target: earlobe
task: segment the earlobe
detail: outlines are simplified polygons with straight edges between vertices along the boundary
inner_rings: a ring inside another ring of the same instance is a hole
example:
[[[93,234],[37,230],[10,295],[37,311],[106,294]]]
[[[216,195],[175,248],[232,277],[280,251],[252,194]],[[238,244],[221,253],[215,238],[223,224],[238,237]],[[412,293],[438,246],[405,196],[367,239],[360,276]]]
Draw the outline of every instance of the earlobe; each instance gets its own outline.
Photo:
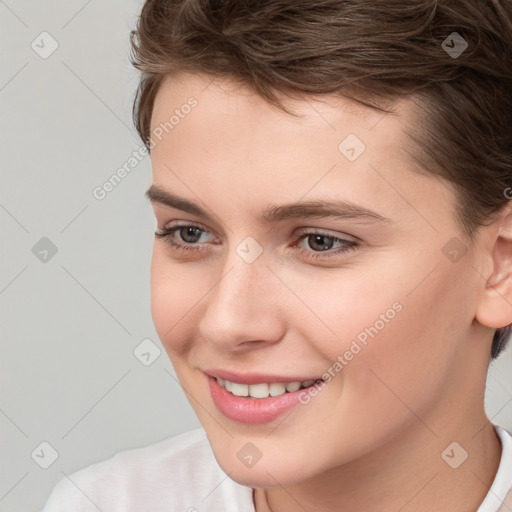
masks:
[[[489,279],[487,281],[486,287],[493,287],[499,284],[505,277],[505,276],[504,272],[500,271],[496,272],[498,273],[493,273]]]
[[[490,272],[482,289],[476,315],[476,320],[483,325],[494,328],[504,327],[512,323],[512,205],[506,207],[490,228],[499,226],[498,230],[494,229],[494,238],[488,249],[492,264]]]

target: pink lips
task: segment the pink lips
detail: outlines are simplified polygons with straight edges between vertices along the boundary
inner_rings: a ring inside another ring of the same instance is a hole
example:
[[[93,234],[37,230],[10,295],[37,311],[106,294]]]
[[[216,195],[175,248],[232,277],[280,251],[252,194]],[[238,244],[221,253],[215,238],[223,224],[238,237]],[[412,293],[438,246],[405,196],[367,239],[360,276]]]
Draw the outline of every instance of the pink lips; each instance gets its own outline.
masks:
[[[257,399],[248,397],[239,397],[234,395],[219,385],[216,379],[210,375],[206,375],[213,401],[222,414],[234,421],[247,424],[261,424],[268,423],[276,419],[300,403],[299,396],[303,389],[293,392],[288,392],[280,396]],[[288,377],[285,379],[272,376],[270,380],[260,375],[243,376],[243,381],[232,373],[230,379],[227,372],[221,372],[225,377],[221,377],[217,371],[216,376],[235,382],[254,384],[264,382],[290,382],[294,381]]]

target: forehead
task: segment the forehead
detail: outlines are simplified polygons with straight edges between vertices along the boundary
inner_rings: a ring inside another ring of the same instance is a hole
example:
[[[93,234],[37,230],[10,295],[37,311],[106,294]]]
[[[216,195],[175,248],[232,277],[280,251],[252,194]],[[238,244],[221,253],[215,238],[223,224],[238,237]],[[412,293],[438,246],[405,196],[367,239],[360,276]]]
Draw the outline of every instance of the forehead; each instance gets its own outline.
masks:
[[[154,182],[164,188],[177,190],[189,197],[208,194],[224,198],[223,208],[227,208],[226,196],[239,208],[252,206],[260,212],[267,204],[319,199],[349,200],[395,219],[413,219],[422,222],[430,215],[446,217],[451,211],[453,192],[450,185],[432,176],[418,173],[416,164],[408,153],[407,129],[411,122],[418,122],[408,100],[397,103],[394,113],[386,114],[337,95],[310,96],[300,99],[287,99],[284,104],[301,117],[295,117],[278,110],[246,87],[236,83],[198,74],[182,73],[164,80],[155,99],[151,127],[155,145],[152,151]],[[435,207],[438,213],[429,212]]]
[[[369,153],[378,149],[381,155],[393,156],[395,162],[402,161],[410,167],[414,164],[405,150],[408,140],[405,134],[410,115],[407,104],[396,107],[396,113],[388,114],[336,95],[306,96],[300,99],[281,98],[286,107],[291,109],[297,116],[287,114],[279,110],[246,86],[226,79],[222,80],[207,75],[183,72],[166,78],[161,85],[155,99],[151,122],[151,132],[155,147],[152,152],[157,159],[162,153],[177,158],[193,146],[194,154],[187,153],[188,159],[199,158],[206,153],[216,156],[216,161],[240,158],[274,162],[276,166],[273,171],[280,169],[279,160],[288,160],[293,157],[298,164],[302,161],[311,169],[311,157],[314,157],[315,167],[329,169],[334,163],[348,171],[359,166],[357,160],[366,161]]]
[[[329,127],[329,117],[341,113],[356,116],[363,126],[370,129],[377,125],[386,113],[366,106],[360,103],[346,99],[337,94],[320,94],[276,93],[281,102],[300,117],[295,118],[270,106],[268,102],[256,93],[247,85],[228,78],[221,78],[201,73],[178,72],[166,77],[162,82],[157,92],[153,107],[151,130],[155,129],[159,124],[167,122],[170,114],[184,106],[193,98],[201,102],[203,112],[222,112],[228,115],[253,115],[250,119],[258,122],[272,114],[277,118],[285,118],[290,122],[294,122],[304,126],[315,126],[318,121],[323,120]],[[395,107],[400,116],[399,123],[406,121],[412,108],[413,102],[405,99],[395,103]]]

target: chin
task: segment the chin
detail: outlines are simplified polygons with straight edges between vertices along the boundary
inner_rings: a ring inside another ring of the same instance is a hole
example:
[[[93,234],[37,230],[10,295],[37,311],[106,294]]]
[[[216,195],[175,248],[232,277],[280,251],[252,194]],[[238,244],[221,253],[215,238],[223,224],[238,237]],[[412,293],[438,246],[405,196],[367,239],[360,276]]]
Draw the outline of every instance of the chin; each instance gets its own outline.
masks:
[[[274,453],[271,458],[263,457],[251,467],[245,467],[235,454],[235,456],[231,453],[219,453],[214,450],[215,458],[222,469],[231,479],[240,484],[249,487],[263,487],[267,488],[281,486],[290,486],[315,476],[317,470],[310,466],[307,462],[286,457],[278,453]]]
[[[280,469],[276,469],[265,467],[260,468],[242,469],[238,468],[230,473],[223,468],[230,478],[239,484],[249,487],[271,488],[281,486],[291,486],[299,483],[309,477],[307,476],[301,476],[290,473],[289,468],[282,472]],[[310,477],[314,475],[309,475]]]

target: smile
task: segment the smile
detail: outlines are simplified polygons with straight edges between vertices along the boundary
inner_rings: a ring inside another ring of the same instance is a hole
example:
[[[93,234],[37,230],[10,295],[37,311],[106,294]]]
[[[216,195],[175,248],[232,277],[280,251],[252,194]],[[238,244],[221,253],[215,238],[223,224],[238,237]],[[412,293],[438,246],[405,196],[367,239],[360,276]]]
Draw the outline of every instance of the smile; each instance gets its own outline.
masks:
[[[303,382],[297,381],[286,383],[276,382],[278,383],[268,383],[248,384],[232,382],[228,380],[217,378],[217,383],[226,390],[232,394],[239,397],[247,397],[259,399],[278,396],[288,393],[292,393],[310,386],[317,382],[313,379],[302,381]]]
[[[264,424],[274,421],[297,406],[301,404],[300,395],[305,393],[304,389],[310,389],[319,382],[325,384],[323,380],[311,379],[300,381],[278,382],[262,382],[252,378],[253,383],[241,383],[242,378],[238,377],[239,382],[235,382],[222,378],[205,375],[209,392],[215,406],[223,416],[235,422],[249,424]]]

